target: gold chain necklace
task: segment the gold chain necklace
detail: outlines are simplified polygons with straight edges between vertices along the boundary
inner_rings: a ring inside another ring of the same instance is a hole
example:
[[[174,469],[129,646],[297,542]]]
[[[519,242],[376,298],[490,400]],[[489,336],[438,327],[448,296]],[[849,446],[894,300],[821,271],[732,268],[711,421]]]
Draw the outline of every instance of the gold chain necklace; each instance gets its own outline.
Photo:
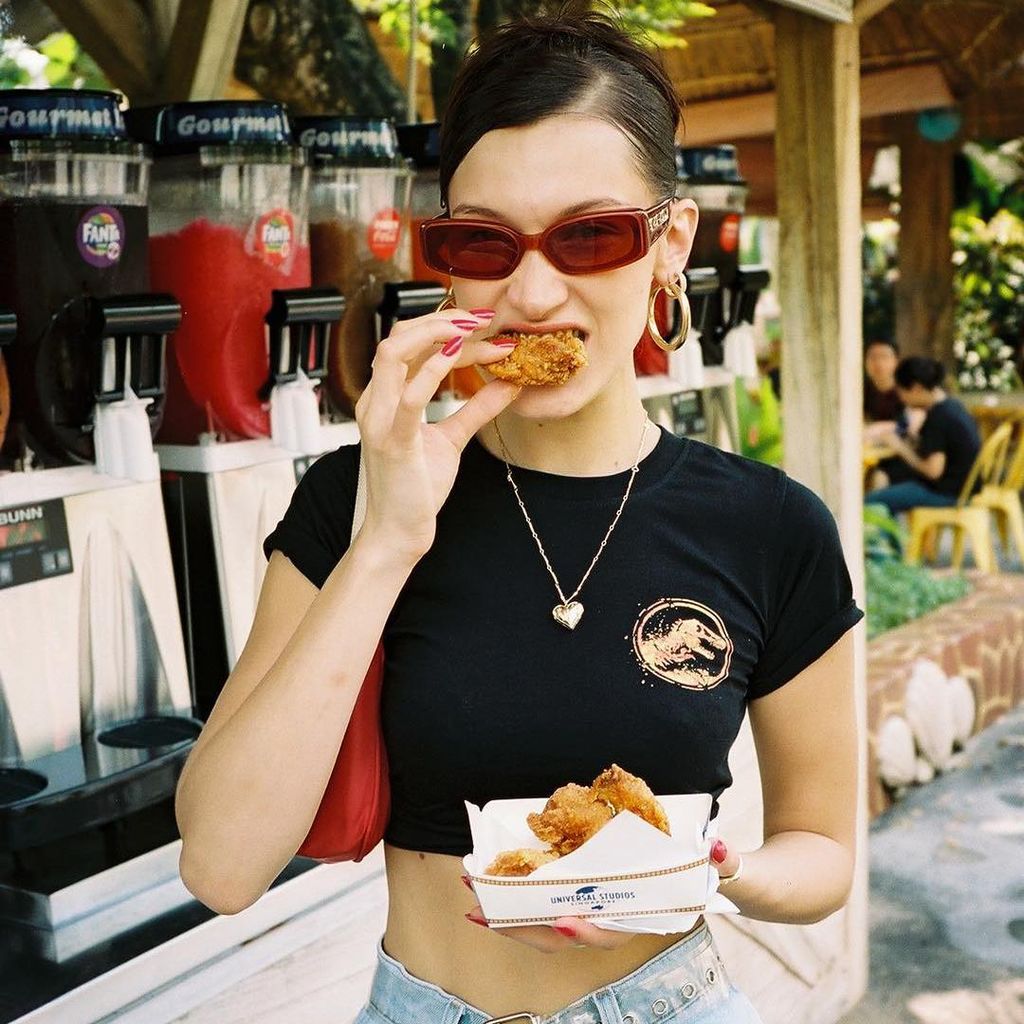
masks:
[[[556,622],[570,630],[574,630],[582,617],[585,608],[576,599],[593,570],[619,520],[630,494],[639,468],[639,464],[650,421],[645,414],[644,425],[636,455],[622,500],[608,529],[588,568],[573,593],[567,599],[562,589],[524,504],[517,486],[512,476],[508,451],[496,421],[494,426],[503,454],[507,479],[544,563],[552,579],[561,602],[553,608],[552,614]]]

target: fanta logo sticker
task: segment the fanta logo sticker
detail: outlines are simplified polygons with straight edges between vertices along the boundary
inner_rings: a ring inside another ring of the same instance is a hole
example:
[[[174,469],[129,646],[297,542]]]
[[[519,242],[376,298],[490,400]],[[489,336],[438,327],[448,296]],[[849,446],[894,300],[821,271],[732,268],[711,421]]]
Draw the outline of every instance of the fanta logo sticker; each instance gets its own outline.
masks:
[[[256,231],[256,247],[261,256],[270,264],[276,266],[286,261],[292,253],[294,242],[294,219],[288,210],[275,210],[265,215],[258,221]]]
[[[394,256],[399,244],[401,225],[400,213],[395,208],[386,208],[376,214],[369,225],[367,235],[367,242],[372,255],[380,260],[387,260]]]
[[[97,267],[107,267],[118,263],[124,249],[125,239],[125,227],[120,212],[113,207],[99,206],[86,211],[78,224],[76,241],[80,255],[90,264]]]

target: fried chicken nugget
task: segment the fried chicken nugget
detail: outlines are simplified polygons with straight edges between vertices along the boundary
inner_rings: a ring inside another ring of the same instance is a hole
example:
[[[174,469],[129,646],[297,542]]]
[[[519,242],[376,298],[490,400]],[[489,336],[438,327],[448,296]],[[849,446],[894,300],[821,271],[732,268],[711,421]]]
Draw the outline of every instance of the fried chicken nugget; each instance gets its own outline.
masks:
[[[486,369],[496,377],[523,386],[564,384],[575,372],[587,365],[586,350],[582,339],[574,330],[563,330],[555,332],[542,334],[505,332],[500,337],[516,340],[517,345],[510,355],[498,362],[487,364]]]
[[[541,850],[522,848],[498,853],[492,862],[486,869],[485,873],[489,875],[510,876],[525,876],[530,874],[539,867],[559,858],[559,853],[549,850]]]
[[[591,785],[590,790],[594,798],[610,803],[616,812],[631,811],[666,834],[671,835],[668,818],[664,809],[645,782],[613,763],[610,767],[601,772]]]
[[[529,827],[538,838],[548,843],[562,855],[570,853],[591,837],[613,817],[614,811],[610,805],[597,799],[589,788],[571,783],[556,790],[546,804],[542,812],[528,814],[527,821]]]

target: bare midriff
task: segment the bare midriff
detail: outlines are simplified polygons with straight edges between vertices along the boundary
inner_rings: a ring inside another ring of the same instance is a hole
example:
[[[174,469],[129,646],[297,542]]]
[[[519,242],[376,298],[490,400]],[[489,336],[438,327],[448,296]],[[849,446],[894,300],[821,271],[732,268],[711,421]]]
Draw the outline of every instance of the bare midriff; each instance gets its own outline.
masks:
[[[618,950],[571,947],[552,953],[539,951],[521,942],[468,921],[465,916],[478,902],[460,878],[464,873],[461,857],[419,852],[385,846],[390,908],[383,943],[385,951],[417,978],[433,984],[494,1017],[522,1011],[546,1016],[572,1003],[585,994],[626,976],[662,950],[679,941],[682,935],[635,935]]]

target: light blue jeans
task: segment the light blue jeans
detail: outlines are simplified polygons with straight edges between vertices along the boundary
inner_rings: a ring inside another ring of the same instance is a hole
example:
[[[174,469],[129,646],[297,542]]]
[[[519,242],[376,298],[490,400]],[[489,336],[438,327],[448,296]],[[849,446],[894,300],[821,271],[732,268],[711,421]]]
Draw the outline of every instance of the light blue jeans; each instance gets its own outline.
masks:
[[[377,966],[368,1003],[353,1024],[485,1024],[492,1020],[507,1020],[509,1024],[695,1024],[763,1024],[749,1001],[731,984],[706,924],[695,932],[664,950],[626,977],[587,994],[556,1014],[544,1018],[526,1013],[519,1016],[494,1018],[433,985],[414,977],[379,947]]]

